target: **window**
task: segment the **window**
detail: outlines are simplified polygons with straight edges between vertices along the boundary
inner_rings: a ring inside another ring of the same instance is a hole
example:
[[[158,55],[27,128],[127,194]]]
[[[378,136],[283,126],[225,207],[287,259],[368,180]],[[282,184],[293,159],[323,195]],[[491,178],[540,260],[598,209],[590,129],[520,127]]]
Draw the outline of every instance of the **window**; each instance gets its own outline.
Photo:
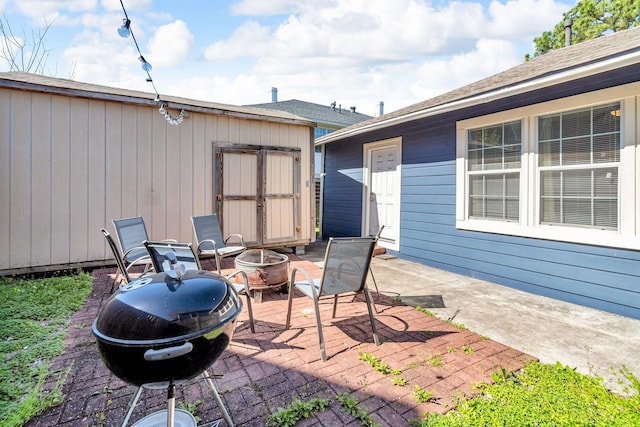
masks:
[[[538,162],[540,173],[540,223],[577,226],[618,230],[618,176],[620,148],[620,103],[589,108],[538,117]]]
[[[469,217],[474,218],[481,218],[519,221],[519,190],[522,135],[520,121],[512,122],[468,131],[467,151],[469,184]]]
[[[460,229],[634,249],[640,249],[640,193],[636,190],[640,185],[640,147],[636,140],[640,135],[640,114],[636,105],[640,105],[640,83],[626,85],[461,121],[457,125],[456,196],[456,227]]]

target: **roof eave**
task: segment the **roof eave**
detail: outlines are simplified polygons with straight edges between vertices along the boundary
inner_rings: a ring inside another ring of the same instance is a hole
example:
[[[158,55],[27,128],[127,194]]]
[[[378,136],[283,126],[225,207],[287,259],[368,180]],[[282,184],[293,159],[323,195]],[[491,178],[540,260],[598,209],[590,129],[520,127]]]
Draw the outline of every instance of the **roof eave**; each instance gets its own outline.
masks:
[[[438,115],[521,94],[601,73],[607,71],[640,63],[640,49],[626,54],[606,59],[589,64],[543,76],[513,85],[499,88],[480,94],[431,107],[372,123],[327,134],[316,141],[315,145],[319,146],[369,132],[408,122]]]

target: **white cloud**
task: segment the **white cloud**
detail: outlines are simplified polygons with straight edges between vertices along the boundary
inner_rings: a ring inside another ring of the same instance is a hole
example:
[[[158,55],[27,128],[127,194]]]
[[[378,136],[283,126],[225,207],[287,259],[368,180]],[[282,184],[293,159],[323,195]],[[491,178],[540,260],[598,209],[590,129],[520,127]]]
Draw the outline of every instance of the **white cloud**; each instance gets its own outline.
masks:
[[[194,39],[185,22],[181,20],[176,21],[158,28],[149,43],[149,54],[145,57],[154,65],[168,67],[179,65],[184,59],[188,58],[190,52],[193,45]]]

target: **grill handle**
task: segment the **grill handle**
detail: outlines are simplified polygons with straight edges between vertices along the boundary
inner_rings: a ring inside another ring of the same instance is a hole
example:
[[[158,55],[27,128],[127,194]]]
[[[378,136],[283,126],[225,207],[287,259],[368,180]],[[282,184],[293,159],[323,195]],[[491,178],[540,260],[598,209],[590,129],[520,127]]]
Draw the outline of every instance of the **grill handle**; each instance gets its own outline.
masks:
[[[178,357],[191,352],[193,348],[193,344],[191,342],[187,342],[179,346],[169,347],[156,350],[152,349],[148,349],[144,354],[144,359],[147,361],[159,361]]]

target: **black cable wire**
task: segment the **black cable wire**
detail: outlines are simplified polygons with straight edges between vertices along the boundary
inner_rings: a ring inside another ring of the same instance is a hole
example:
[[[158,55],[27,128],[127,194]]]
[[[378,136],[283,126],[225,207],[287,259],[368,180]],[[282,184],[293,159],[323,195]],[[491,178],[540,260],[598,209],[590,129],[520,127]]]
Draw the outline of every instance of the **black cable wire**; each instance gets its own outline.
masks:
[[[133,31],[130,25],[131,22],[129,18],[122,0],[120,0],[121,6],[126,20],[129,24],[128,28],[137,50],[139,54],[139,58],[143,63],[147,63],[144,57],[138,44],[137,40],[134,35]],[[160,96],[151,76],[149,70],[144,70],[148,76],[147,80],[153,87],[154,91],[156,95],[156,100],[159,101]]]

